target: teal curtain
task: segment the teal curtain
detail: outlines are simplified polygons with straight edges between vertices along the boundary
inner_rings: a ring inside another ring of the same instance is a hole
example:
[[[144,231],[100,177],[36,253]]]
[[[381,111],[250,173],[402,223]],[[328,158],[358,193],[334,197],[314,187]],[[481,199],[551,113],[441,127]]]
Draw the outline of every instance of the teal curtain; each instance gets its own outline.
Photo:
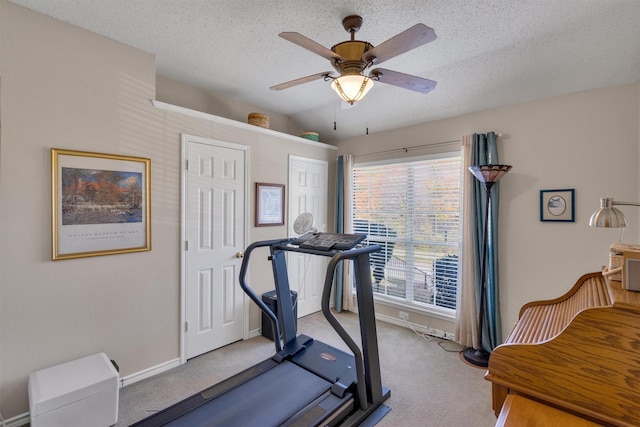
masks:
[[[498,265],[498,218],[499,196],[499,181],[491,188],[488,227],[485,293],[485,304],[483,326],[481,337],[482,348],[489,353],[502,342],[501,333],[501,324],[499,304]],[[479,309],[481,288],[481,275],[483,235],[486,197],[485,185],[478,180],[474,180],[472,195],[473,207],[474,270],[475,276],[476,304]],[[473,151],[471,165],[499,164],[498,158],[496,136],[493,131],[486,134],[473,134]]]
[[[335,221],[337,233],[344,233],[344,205],[345,201],[344,188],[344,172],[344,157],[339,155],[337,162],[336,196],[336,214]],[[341,312],[343,309],[343,266],[340,262],[336,267],[336,271],[334,277],[334,306],[337,312]]]

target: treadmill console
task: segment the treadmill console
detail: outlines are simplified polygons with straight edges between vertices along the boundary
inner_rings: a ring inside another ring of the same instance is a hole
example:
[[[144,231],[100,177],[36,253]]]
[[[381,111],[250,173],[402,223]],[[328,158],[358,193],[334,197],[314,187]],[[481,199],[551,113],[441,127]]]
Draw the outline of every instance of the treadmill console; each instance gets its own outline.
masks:
[[[331,233],[317,233],[309,232],[295,239],[291,242],[293,245],[297,245],[301,248],[323,251],[338,250],[348,250],[354,248],[355,246],[366,238],[366,234],[353,234]]]

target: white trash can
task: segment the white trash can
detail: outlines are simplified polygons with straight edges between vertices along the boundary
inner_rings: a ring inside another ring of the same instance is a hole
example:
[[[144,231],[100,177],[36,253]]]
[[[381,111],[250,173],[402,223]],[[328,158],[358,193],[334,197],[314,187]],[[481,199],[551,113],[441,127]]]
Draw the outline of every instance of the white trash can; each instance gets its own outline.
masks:
[[[104,352],[92,355],[35,372],[29,376],[28,388],[30,411],[30,427],[71,427],[75,426],[90,427],[107,427],[116,424],[118,415],[119,381],[119,373]]]

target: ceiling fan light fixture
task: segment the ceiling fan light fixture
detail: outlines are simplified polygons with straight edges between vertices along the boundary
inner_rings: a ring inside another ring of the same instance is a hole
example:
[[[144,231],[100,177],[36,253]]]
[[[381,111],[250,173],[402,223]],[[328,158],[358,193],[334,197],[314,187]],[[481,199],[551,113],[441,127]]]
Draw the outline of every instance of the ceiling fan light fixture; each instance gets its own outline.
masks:
[[[373,86],[373,80],[365,76],[358,74],[350,74],[338,77],[332,80],[331,87],[340,97],[344,101],[352,105],[357,102],[363,99],[364,97]]]

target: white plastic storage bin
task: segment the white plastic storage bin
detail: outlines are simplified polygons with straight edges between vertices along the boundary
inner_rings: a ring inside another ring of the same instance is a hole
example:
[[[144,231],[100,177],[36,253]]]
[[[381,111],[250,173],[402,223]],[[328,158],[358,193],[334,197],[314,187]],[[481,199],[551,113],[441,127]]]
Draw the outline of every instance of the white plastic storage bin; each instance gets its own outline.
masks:
[[[99,353],[38,371],[31,374],[29,378],[28,389],[30,408],[30,427],[71,427],[75,426],[90,427],[107,427],[116,424],[118,414],[119,374],[105,353]]]

